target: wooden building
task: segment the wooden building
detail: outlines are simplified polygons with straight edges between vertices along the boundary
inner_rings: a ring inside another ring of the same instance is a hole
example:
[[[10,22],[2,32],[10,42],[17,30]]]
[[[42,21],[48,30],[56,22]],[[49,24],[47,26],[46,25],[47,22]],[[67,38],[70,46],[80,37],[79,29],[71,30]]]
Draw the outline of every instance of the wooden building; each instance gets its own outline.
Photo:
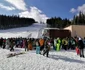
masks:
[[[54,38],[61,37],[59,38],[71,37],[71,31],[70,30],[66,30],[55,28],[45,28],[44,31],[48,33],[47,34],[50,38]]]

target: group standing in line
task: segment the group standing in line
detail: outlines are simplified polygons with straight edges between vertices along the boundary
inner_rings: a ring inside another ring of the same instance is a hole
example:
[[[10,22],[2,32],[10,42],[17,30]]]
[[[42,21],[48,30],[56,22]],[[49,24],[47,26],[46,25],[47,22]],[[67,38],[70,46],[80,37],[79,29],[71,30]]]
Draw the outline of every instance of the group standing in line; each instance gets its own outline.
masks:
[[[51,38],[40,38],[36,39],[32,38],[10,38],[6,39],[4,38],[0,38],[0,47],[4,49],[7,48],[5,49],[10,49],[10,51],[14,51],[14,47],[23,48],[25,48],[25,51],[34,50],[36,50],[37,55],[38,54],[42,54],[44,57],[45,53],[48,58],[49,53],[50,50],[60,51],[62,49],[67,50],[71,49],[72,50],[78,49],[76,52],[80,54],[80,57],[84,57],[84,50],[85,42],[85,38],[83,39],[80,37],[76,37],[72,38],[74,37],[67,38],[69,37],[64,38],[60,38],[58,37],[53,39]],[[42,52],[43,50],[43,54]]]

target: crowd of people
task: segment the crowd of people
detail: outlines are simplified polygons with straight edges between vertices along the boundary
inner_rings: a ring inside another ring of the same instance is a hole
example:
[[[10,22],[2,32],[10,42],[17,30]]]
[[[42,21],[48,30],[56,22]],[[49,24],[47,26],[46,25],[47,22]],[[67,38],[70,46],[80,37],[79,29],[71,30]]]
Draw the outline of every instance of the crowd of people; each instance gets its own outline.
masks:
[[[58,38],[60,37],[56,38],[52,39],[53,38],[40,38],[36,39],[32,38],[10,38],[6,39],[4,38],[0,38],[0,47],[4,49],[9,49],[10,51],[14,51],[14,48],[25,48],[25,51],[34,50],[36,50],[37,55],[38,54],[42,54],[44,57],[45,53],[48,58],[49,52],[51,50],[60,51],[62,49],[67,50],[71,49],[72,50],[78,49],[77,53],[78,51],[77,55],[79,52],[80,56],[80,57],[84,57],[84,50],[85,42],[85,38],[83,39],[79,37],[75,36],[77,37],[72,38],[74,37],[71,37],[67,38],[69,37],[63,38]],[[43,50],[43,54],[42,52]]]

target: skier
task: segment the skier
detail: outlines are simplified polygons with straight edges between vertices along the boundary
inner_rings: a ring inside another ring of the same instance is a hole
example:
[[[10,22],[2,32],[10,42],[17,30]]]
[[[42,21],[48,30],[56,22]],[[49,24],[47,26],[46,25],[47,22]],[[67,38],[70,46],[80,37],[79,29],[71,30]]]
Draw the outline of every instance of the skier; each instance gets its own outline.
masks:
[[[49,44],[47,39],[46,39],[44,44],[43,55],[44,57],[45,53],[48,58],[50,48]]]
[[[0,38],[0,46],[2,49],[3,42],[3,38]]]
[[[78,46],[78,37],[76,36],[74,37],[75,43],[75,48],[77,55],[80,55],[80,50]]]
[[[61,42],[60,38],[57,38],[56,50],[57,51],[59,51],[61,46]]]
[[[40,54],[42,54],[42,50],[44,49],[44,39],[42,38],[39,39],[40,50]]]
[[[6,49],[9,49],[10,44],[9,39],[6,39]]]
[[[36,54],[40,54],[40,48],[39,43],[40,42],[36,41]]]
[[[54,39],[54,44],[53,49],[56,50],[56,46],[57,42],[56,44],[57,40],[58,39]]]
[[[68,48],[68,42],[66,38],[65,37],[62,41],[62,48],[65,50],[69,49]]]
[[[10,44],[10,51],[14,51],[14,44],[15,44],[13,39],[11,37]]]
[[[27,39],[24,40],[25,44],[25,51],[28,51],[28,43]]]
[[[6,39],[4,39],[3,42],[3,49],[5,49],[6,45]]]
[[[32,44],[32,40],[30,39],[29,38],[28,45],[28,50],[32,50],[33,48]]]
[[[80,54],[80,57],[84,57],[84,45],[82,40],[79,36],[79,42],[78,40],[79,44]]]
[[[83,40],[84,46],[85,48],[85,36]]]

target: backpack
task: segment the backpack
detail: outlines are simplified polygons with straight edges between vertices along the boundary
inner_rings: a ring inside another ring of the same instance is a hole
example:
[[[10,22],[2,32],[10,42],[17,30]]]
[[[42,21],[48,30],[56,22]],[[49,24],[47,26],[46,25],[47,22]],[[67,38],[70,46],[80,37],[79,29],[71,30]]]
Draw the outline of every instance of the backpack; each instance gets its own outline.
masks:
[[[68,45],[68,44],[67,40],[64,40],[64,45]]]
[[[72,41],[72,45],[75,45],[76,44],[74,40]]]

